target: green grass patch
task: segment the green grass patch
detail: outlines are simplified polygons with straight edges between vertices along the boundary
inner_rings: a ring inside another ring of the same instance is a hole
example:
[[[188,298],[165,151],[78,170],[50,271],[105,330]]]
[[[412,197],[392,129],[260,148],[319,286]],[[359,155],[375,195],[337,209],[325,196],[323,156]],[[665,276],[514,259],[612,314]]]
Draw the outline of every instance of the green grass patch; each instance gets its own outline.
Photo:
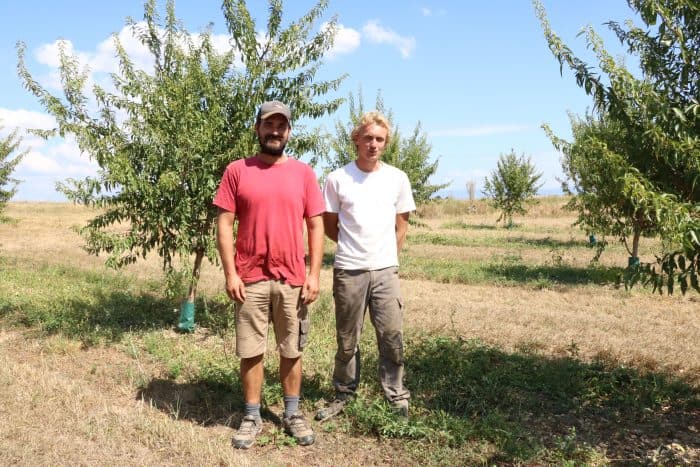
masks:
[[[571,239],[566,241],[557,240],[550,237],[540,238],[534,238],[506,236],[502,237],[484,236],[451,235],[428,232],[409,233],[407,239],[408,243],[417,245],[424,244],[465,247],[498,247],[510,249],[520,249],[524,248],[541,249],[567,249],[583,247],[588,248],[588,242],[583,240],[579,241]]]
[[[425,258],[406,256],[401,257],[401,276],[405,278],[430,280],[445,283],[475,284],[490,283],[496,283],[513,286],[518,285],[539,288],[545,288],[549,286],[560,285],[612,284],[616,283],[623,269],[591,265],[584,267],[579,267],[568,265],[563,262],[554,262],[548,265],[535,265],[523,263],[519,256],[496,257],[487,262],[477,261],[465,261],[448,258]]]
[[[460,220],[458,221],[452,221],[441,224],[440,229],[458,230],[496,230],[500,227],[494,224],[470,224]]]
[[[159,296],[147,287],[136,283],[125,275],[112,271],[88,271],[76,268],[52,265],[29,265],[5,258],[0,286],[0,319],[19,325],[30,326],[43,333],[50,334],[60,334],[79,339],[88,344],[109,341],[119,341],[124,332],[166,327],[172,325],[175,318],[173,312],[174,303]]]
[[[647,373],[607,362],[582,362],[573,353],[568,357],[552,358],[525,351],[511,353],[473,341],[441,335],[414,335],[408,337],[406,346],[407,384],[412,393],[411,416],[407,419],[396,416],[384,400],[376,375],[377,358],[373,333],[365,332],[361,346],[364,370],[358,396],[346,406],[346,410],[327,426],[326,430],[369,435],[388,440],[399,440],[413,461],[422,465],[522,464],[593,465],[605,463],[605,453],[596,448],[614,436],[623,436],[633,429],[652,439],[664,440],[664,424],[691,417],[700,405],[700,391],[673,377],[656,373]]]
[[[499,452],[489,462],[592,462],[600,455],[592,447],[605,440],[606,435],[644,427],[649,436],[663,437],[658,422],[688,415],[700,405],[700,392],[671,377],[654,373],[644,373],[633,369],[601,362],[585,363],[574,357],[549,358],[529,353],[508,353],[476,342],[442,336],[417,336],[409,342],[407,359],[409,386],[414,393],[418,410],[426,410],[423,424],[435,431],[429,436],[444,440],[455,448],[476,438],[499,447]]]

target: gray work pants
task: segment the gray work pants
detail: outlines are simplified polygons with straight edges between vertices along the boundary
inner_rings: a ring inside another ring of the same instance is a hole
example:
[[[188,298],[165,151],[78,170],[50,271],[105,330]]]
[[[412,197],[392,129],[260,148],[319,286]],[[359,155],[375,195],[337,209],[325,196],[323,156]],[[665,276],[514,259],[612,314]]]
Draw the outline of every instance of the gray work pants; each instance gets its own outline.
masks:
[[[400,286],[397,266],[371,271],[334,269],[333,290],[335,305],[337,348],[333,378],[333,384],[338,394],[353,394],[360,381],[360,358],[359,343],[364,321],[365,311],[369,308],[370,319],[375,329],[379,355],[379,379],[386,397],[391,402],[410,398],[410,393],[403,385],[404,369],[403,340],[402,330],[403,320],[402,310],[403,304],[400,295]]]

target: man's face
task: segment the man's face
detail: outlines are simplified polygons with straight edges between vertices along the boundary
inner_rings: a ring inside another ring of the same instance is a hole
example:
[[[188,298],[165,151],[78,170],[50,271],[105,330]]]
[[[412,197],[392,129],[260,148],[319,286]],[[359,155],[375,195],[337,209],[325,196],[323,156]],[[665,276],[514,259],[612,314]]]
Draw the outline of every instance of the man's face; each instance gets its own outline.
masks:
[[[357,135],[354,142],[357,148],[358,160],[362,163],[373,165],[377,163],[386,146],[387,133],[387,129],[382,126],[373,123],[363,127]]]
[[[290,135],[290,125],[286,118],[280,114],[275,114],[265,119],[260,121],[256,128],[256,132],[259,140],[261,151],[266,154],[274,156],[282,156]]]

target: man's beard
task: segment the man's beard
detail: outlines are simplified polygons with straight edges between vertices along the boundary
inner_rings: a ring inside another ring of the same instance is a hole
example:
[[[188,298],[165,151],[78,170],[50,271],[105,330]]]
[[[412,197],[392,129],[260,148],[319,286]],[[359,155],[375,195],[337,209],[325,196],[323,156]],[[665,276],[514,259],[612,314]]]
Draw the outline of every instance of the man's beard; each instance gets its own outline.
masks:
[[[276,139],[282,141],[284,140],[281,138],[273,138],[269,137],[264,141],[259,137],[259,143],[262,153],[276,157],[280,157],[284,152],[285,146],[286,148],[286,143],[284,143],[278,148],[272,147],[266,143],[268,141]]]

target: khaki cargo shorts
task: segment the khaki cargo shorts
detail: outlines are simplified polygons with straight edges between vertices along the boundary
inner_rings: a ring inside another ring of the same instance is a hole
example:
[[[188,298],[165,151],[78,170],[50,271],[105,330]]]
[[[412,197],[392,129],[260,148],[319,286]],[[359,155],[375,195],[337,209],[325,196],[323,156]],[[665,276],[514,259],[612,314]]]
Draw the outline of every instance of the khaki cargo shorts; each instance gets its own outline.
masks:
[[[272,322],[278,351],[283,358],[296,358],[300,356],[308,338],[309,326],[309,320],[307,307],[300,298],[302,287],[289,285],[277,280],[264,280],[245,285],[246,298],[245,302],[236,304],[235,311],[236,337],[236,353],[239,358],[250,358],[263,354],[267,349],[268,325]]]

